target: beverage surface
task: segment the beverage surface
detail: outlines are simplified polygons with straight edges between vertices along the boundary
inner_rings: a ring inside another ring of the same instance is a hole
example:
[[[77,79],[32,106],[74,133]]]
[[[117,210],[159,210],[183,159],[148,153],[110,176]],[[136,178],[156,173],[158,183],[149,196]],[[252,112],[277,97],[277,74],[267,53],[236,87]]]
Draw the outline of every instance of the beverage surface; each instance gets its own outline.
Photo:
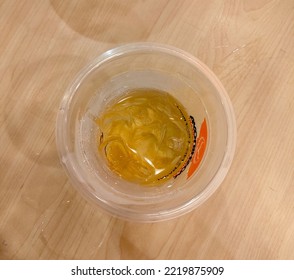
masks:
[[[195,134],[193,130],[193,124],[184,107],[173,97],[169,93],[153,89],[139,89],[128,92],[116,99],[107,106],[100,116],[96,117],[96,123],[99,127],[101,133],[98,138],[98,149],[105,159],[109,168],[122,178],[128,181],[144,185],[158,185],[170,179],[177,177],[184,169],[187,165],[195,148]]]

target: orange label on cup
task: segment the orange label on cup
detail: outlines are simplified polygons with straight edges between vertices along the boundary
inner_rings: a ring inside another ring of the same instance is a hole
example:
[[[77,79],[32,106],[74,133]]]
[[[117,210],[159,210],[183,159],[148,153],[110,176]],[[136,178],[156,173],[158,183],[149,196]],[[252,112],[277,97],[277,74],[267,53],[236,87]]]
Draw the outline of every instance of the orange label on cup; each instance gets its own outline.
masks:
[[[190,167],[188,171],[187,178],[188,178],[196,171],[200,164],[204,155],[207,143],[207,137],[208,139],[207,131],[207,127],[206,120],[204,119],[201,125],[199,135],[196,141],[196,150],[193,156]]]

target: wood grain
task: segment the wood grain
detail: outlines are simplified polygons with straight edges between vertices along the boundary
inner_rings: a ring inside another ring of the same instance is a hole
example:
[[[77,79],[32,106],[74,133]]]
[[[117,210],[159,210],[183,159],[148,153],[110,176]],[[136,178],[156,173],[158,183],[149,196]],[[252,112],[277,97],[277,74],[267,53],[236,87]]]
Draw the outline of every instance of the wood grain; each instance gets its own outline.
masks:
[[[1,0],[0,5],[0,80],[0,259],[294,259],[294,39],[294,2],[290,0],[212,0],[204,1],[200,0],[102,1],[71,1]],[[206,63],[218,76],[227,90],[233,104],[237,120],[238,138],[236,153],[230,172],[217,192],[204,204],[194,211],[177,219],[155,224],[140,224],[122,221],[109,216],[88,203],[73,188],[59,162],[55,142],[55,122],[59,104],[66,88],[80,69],[105,50],[120,44],[134,41],[149,41],[170,44],[188,51]]]

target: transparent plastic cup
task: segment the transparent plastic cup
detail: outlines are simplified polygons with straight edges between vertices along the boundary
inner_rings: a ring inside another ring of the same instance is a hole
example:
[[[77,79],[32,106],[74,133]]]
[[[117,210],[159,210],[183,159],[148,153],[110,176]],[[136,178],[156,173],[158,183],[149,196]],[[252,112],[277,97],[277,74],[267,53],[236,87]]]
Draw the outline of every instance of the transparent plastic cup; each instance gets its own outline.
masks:
[[[236,142],[236,128],[235,119],[231,103],[223,86],[213,73],[201,62],[191,55],[179,49],[165,45],[150,43],[135,43],[121,46],[105,52],[84,69],[80,73],[65,94],[58,113],[56,133],[58,149],[61,161],[74,186],[87,198],[114,216],[129,220],[143,222],[154,222],[174,218],[193,210],[207,200],[220,185],[227,174],[233,158]],[[99,128],[94,120],[113,99],[126,92],[137,88],[150,88],[168,92],[182,104],[190,115],[194,118],[197,130],[196,150],[189,165],[181,175],[162,185],[152,187],[139,185],[123,180],[108,168],[97,148],[97,138],[99,134]]]

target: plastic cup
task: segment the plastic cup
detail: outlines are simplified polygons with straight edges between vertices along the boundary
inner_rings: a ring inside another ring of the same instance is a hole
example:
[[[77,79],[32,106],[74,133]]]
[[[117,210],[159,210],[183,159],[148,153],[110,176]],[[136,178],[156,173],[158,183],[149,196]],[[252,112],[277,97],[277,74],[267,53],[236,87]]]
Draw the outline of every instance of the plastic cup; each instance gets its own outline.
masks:
[[[62,164],[73,184],[84,196],[114,216],[133,221],[146,222],[160,221],[177,217],[194,209],[207,200],[220,185],[227,174],[233,158],[236,142],[236,130],[235,119],[231,103],[223,86],[213,73],[201,62],[191,55],[179,49],[165,45],[150,43],[136,43],[125,45],[109,50],[101,55],[88,66],[82,70],[65,94],[58,113],[56,133],[58,150]],[[97,140],[99,128],[92,118],[99,115],[111,100],[128,91],[139,88],[151,88],[168,92],[183,104],[189,115],[193,116],[197,130],[196,150],[189,165],[181,175],[163,185],[152,187],[139,185],[123,180],[109,169],[97,149]]]

